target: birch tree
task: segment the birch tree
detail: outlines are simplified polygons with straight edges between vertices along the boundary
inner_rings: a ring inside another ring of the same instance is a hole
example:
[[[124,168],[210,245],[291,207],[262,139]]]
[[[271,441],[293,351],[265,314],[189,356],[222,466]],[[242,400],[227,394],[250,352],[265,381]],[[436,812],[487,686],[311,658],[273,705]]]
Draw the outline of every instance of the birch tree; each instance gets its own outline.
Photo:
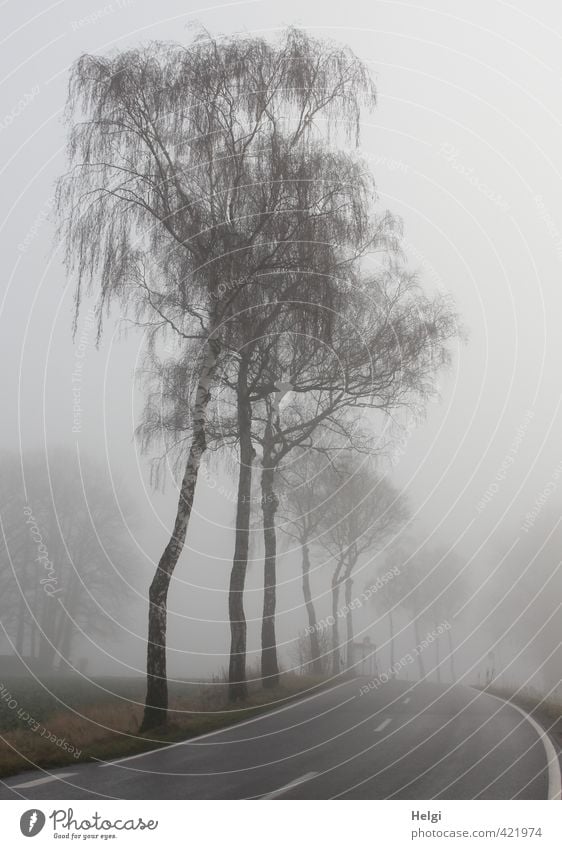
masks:
[[[278,500],[275,490],[276,471],[295,449],[305,445],[316,450],[326,447],[315,443],[318,432],[330,432],[340,447],[371,451],[373,441],[356,432],[352,419],[365,407],[386,414],[400,406],[419,404],[431,394],[433,373],[448,359],[447,345],[456,332],[453,314],[447,301],[440,297],[427,297],[404,269],[393,265],[371,277],[352,275],[329,332],[312,337],[277,327],[276,333],[255,345],[259,375],[270,374],[275,391],[265,398],[254,414],[258,427],[253,438],[261,447],[261,475],[264,540],[264,601],[262,625],[262,678],[266,686],[276,684],[279,676],[275,632],[276,584],[276,515]],[[343,572],[347,596],[351,591],[351,575],[359,555],[353,557],[350,547]],[[280,412],[280,399],[285,392],[289,393],[287,402]],[[350,635],[353,621],[350,615],[347,620]]]
[[[236,293],[238,312],[255,297],[257,276],[284,269],[283,248],[295,241],[294,219],[279,237],[278,219],[286,211],[285,166],[292,157],[310,153],[317,119],[353,140],[358,135],[361,106],[374,104],[374,87],[364,66],[350,50],[318,41],[290,28],[277,45],[260,38],[233,37],[219,40],[203,35],[188,46],[158,43],[104,57],[84,55],[75,64],[71,74],[68,105],[70,169],[59,183],[58,200],[69,275],[76,279],[76,310],[88,288],[98,293],[99,333],[105,308],[117,299],[126,315],[146,326],[152,346],[164,334],[175,333],[190,352],[193,365],[190,438],[172,534],[159,562],[150,588],[147,657],[147,699],[142,731],[163,723],[167,720],[166,607],[170,582],[185,541],[201,459],[206,449],[207,413],[227,319],[232,317],[232,295]],[[249,451],[243,367],[240,373],[241,454]],[[237,538],[236,575],[244,572],[248,548],[243,534]],[[233,609],[237,630],[234,641],[245,640],[243,614]],[[321,253],[310,241],[302,253]],[[260,281],[259,303],[268,300]],[[239,515],[240,526],[246,525],[246,515]],[[247,197],[260,202],[254,207]]]

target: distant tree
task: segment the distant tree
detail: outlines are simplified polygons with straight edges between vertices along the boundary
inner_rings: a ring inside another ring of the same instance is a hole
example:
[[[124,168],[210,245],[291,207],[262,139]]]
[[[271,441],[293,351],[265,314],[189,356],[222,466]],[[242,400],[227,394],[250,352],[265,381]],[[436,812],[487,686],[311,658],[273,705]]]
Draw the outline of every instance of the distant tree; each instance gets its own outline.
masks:
[[[514,511],[502,524],[502,532],[497,534],[479,557],[471,560],[470,569],[471,591],[458,607],[455,622],[462,622],[467,632],[471,634],[474,618],[478,615],[480,643],[476,646],[480,683],[485,684],[487,679],[495,679],[495,685],[515,693],[535,691],[534,695],[553,705],[562,704],[562,646],[560,638],[560,612],[562,592],[562,568],[560,556],[562,545],[562,528],[560,522],[561,502],[558,490],[550,493],[548,501],[526,513]],[[531,506],[530,496],[526,496],[519,509],[526,510]],[[516,537],[520,541],[514,546]]]
[[[416,650],[421,644],[422,639],[419,625],[427,619],[423,598],[424,594],[422,585],[425,569],[420,557],[416,555],[418,547],[412,539],[402,540],[394,547],[390,556],[394,565],[398,566],[399,573],[388,586],[389,601],[394,599],[394,606],[399,605],[410,617],[412,625]],[[424,659],[422,650],[417,650],[415,653],[420,679],[424,680],[426,676]]]
[[[326,665],[327,655],[326,646],[321,646],[320,631],[310,584],[311,548],[323,524],[323,510],[327,495],[322,473],[326,471],[327,460],[324,454],[300,448],[286,470],[281,470],[279,488],[282,495],[282,505],[280,509],[281,528],[284,533],[297,542],[300,549],[301,559],[302,589],[308,624],[306,631],[299,643],[301,655],[306,657],[311,670],[315,674],[322,674]],[[301,644],[308,639],[309,647],[306,652]]]
[[[372,597],[373,602],[381,612],[386,612],[389,618],[391,659],[391,668],[394,661],[393,644],[394,632],[393,621],[395,612],[402,609],[410,617],[413,629],[417,661],[420,679],[426,679],[426,650],[422,645],[421,625],[436,633],[432,640],[436,656],[435,673],[437,681],[441,680],[440,634],[437,634],[441,625],[447,632],[451,675],[451,679],[455,681],[453,629],[451,620],[461,603],[466,587],[460,571],[461,560],[451,549],[419,543],[413,538],[402,538],[388,550],[379,571],[383,572],[391,568],[396,571],[392,578]]]
[[[309,635],[306,631],[300,631],[295,642],[291,645],[290,657],[294,667],[302,674],[307,675],[322,675],[324,670],[322,664],[318,665],[318,658],[328,657],[330,640],[328,631],[325,629],[319,629],[316,635],[318,647],[319,655],[313,655]]]
[[[435,674],[437,682],[441,682],[441,646],[439,629],[444,628],[447,634],[451,681],[456,679],[454,660],[454,621],[457,610],[461,607],[466,591],[466,584],[461,571],[462,561],[455,551],[442,545],[418,544],[413,538],[402,542],[392,554],[392,561],[399,562],[400,574],[388,586],[389,600],[409,611],[413,622],[416,645],[421,643],[420,624],[436,634],[432,641],[435,653]],[[422,679],[426,675],[424,659],[421,650],[417,655],[419,669]]]
[[[466,590],[466,583],[461,572],[462,562],[459,556],[452,549],[437,545],[423,552],[425,577],[421,586],[427,612],[427,620],[435,632],[445,625],[448,643],[448,658],[450,666],[450,676],[452,681],[456,680],[454,657],[454,643],[453,639],[455,615],[462,605]],[[436,658],[435,671],[437,682],[441,682],[441,659],[440,640],[438,635],[434,642]]]
[[[400,493],[363,458],[344,455],[340,461],[334,464],[331,489],[333,493],[325,515],[326,531],[322,538],[322,544],[332,555],[336,563],[332,577],[332,670],[334,675],[340,672],[339,602],[341,585],[345,588],[346,654],[346,666],[349,671],[354,667],[353,648],[354,639],[352,593],[354,570],[362,556],[368,554],[372,556],[394,534],[402,527],[408,516],[406,504]]]
[[[397,590],[398,584],[394,582],[399,576],[392,552],[392,546],[390,550],[375,560],[379,563],[377,571],[366,583],[366,590],[371,586],[376,586],[376,591],[371,593],[370,601],[378,613],[388,618],[389,636],[389,653],[390,659],[389,666],[391,676],[394,676],[395,660],[395,617],[400,600],[397,596]]]
[[[78,638],[92,641],[118,635],[123,619],[123,604],[131,598],[129,583],[133,561],[133,550],[123,518],[116,506],[114,493],[92,461],[82,460],[79,468],[73,457],[65,452],[56,452],[46,465],[45,459],[37,456],[26,460],[23,466],[13,458],[3,457],[1,464],[0,516],[2,532],[0,552],[0,611],[3,624],[18,655],[36,659],[44,670],[73,668],[73,651]]]

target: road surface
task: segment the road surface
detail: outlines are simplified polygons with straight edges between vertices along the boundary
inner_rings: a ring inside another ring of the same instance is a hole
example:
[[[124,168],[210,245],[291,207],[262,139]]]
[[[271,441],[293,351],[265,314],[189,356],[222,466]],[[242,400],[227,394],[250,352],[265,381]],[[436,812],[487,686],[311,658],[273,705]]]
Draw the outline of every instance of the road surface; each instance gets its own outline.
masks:
[[[494,697],[463,686],[393,681],[361,695],[367,681],[357,678],[224,730],[110,763],[77,764],[50,771],[37,770],[16,775],[0,783],[0,799],[246,799],[253,798],[314,799],[546,799],[559,793],[560,770],[557,757],[537,726],[514,707]]]

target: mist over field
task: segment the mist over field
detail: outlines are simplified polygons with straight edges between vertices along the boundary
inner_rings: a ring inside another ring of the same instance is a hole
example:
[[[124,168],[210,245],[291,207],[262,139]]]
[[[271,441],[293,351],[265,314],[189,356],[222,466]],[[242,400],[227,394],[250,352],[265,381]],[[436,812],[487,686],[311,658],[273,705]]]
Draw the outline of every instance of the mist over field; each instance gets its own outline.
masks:
[[[0,719],[2,776],[38,766],[145,751],[147,739],[175,739],[222,727],[216,713],[253,711],[341,684],[370,716],[403,698],[459,699],[443,713],[464,717],[464,692],[484,710],[495,695],[531,712],[559,745],[561,713],[562,394],[560,169],[562,165],[560,11],[551,1],[534,10],[523,3],[405,5],[397,2],[242,2],[204,9],[191,2],[115,0],[105,6],[80,2],[7,4],[1,60],[2,226],[0,497]],[[477,790],[448,778],[446,788],[396,779],[397,796],[469,798],[543,798],[546,766],[521,766],[520,790],[500,788],[502,768],[489,766],[490,784]],[[47,739],[35,750],[33,721],[67,744],[62,762]],[[312,798],[330,798],[356,785],[344,776],[342,786],[309,791]],[[338,712],[345,734],[356,722],[350,706]],[[472,732],[458,726],[459,741],[468,746]],[[223,798],[211,783],[201,796]],[[420,723],[432,711],[419,702]],[[387,797],[378,786],[366,798]]]

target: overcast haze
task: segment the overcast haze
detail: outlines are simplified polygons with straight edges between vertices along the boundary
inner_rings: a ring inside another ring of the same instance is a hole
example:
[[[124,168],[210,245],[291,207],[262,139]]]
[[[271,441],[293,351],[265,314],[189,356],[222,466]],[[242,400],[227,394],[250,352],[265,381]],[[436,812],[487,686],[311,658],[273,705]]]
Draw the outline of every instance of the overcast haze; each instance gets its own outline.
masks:
[[[529,563],[559,521],[561,501],[562,225],[561,203],[562,133],[560,101],[562,10],[558,3],[460,3],[345,2],[243,2],[205,7],[193,2],[59,2],[48,5],[35,2],[6,4],[11,20],[3,28],[1,61],[2,109],[0,120],[2,214],[1,241],[3,298],[0,312],[2,450],[26,456],[65,445],[78,455],[92,457],[115,487],[117,511],[121,490],[133,497],[138,520],[130,531],[137,552],[130,606],[142,613],[126,618],[121,639],[108,650],[114,661],[84,644],[92,669],[144,674],[146,592],[156,562],[167,539],[177,494],[169,478],[164,493],[150,486],[148,457],[141,455],[133,436],[143,400],[133,377],[142,357],[143,335],[111,313],[98,349],[85,302],[72,341],[73,281],[67,281],[55,239],[51,209],[55,179],[66,167],[63,117],[69,66],[82,52],[102,54],[153,40],[190,41],[198,24],[215,35],[236,33],[274,36],[293,23],[317,36],[348,44],[370,67],[378,90],[378,108],[363,121],[361,145],[375,176],[381,203],[404,219],[404,252],[426,288],[451,293],[467,336],[456,344],[451,369],[440,376],[440,397],[415,426],[399,418],[405,434],[393,468],[393,481],[409,497],[417,539],[456,547],[475,597],[464,613],[466,645],[458,652],[474,683],[487,651],[514,611],[520,613],[539,586],[531,579],[501,617],[478,623]],[[195,519],[177,574],[185,589],[171,600],[169,644],[171,674],[195,678],[217,672],[228,663],[228,621],[225,592],[232,560],[233,500],[218,494],[219,486],[202,485],[197,494]],[[282,555],[278,613],[280,643],[290,642],[304,623],[300,593],[300,565],[294,557]],[[259,646],[263,551],[257,547],[248,578],[249,648],[255,653]],[[539,640],[509,671],[510,680],[529,683],[544,648]],[[355,630],[384,644],[385,625],[372,626],[373,612],[359,611]],[[79,421],[73,419],[73,374],[77,360],[83,361]],[[519,536],[510,572],[484,583]],[[329,612],[328,581],[318,577],[318,614]],[[555,544],[540,581],[555,570],[559,553]],[[523,525],[545,488],[540,510],[527,529]],[[357,585],[367,582],[375,567],[363,563]],[[237,480],[222,470],[219,475],[227,491]],[[543,602],[539,596],[534,609],[539,623]],[[560,578],[551,585],[559,600]],[[545,688],[541,673],[531,683]]]

